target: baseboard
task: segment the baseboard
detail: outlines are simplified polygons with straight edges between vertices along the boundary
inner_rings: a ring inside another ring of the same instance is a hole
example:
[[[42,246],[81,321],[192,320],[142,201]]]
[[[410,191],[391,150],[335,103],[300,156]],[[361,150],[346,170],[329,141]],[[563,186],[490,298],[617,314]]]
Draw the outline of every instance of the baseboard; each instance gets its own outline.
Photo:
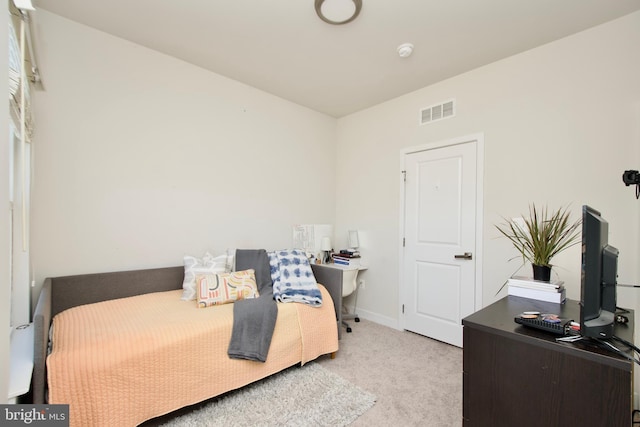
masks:
[[[359,318],[374,322],[397,330],[401,330],[399,326],[399,320],[385,316],[380,315],[357,307],[356,311],[359,317]],[[352,313],[352,307],[348,307],[350,313]]]

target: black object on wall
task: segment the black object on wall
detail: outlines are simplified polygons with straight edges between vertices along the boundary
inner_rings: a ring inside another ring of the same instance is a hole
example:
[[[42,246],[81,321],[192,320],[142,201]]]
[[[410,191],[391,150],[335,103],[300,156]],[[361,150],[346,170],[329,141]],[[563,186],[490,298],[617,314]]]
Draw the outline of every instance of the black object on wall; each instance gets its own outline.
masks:
[[[636,199],[640,198],[640,172],[637,170],[625,170],[622,176],[623,181],[626,186],[636,185]]]

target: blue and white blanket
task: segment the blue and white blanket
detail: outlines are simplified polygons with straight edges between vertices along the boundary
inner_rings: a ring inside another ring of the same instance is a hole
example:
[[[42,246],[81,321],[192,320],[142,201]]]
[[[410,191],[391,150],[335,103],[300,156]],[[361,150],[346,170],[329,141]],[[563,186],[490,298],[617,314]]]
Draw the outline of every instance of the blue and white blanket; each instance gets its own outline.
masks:
[[[308,304],[312,306],[322,306],[322,297],[314,276],[308,259],[303,250],[289,249],[270,252],[269,257],[271,276],[273,283],[273,294],[276,301],[285,303],[290,302],[295,302]]]

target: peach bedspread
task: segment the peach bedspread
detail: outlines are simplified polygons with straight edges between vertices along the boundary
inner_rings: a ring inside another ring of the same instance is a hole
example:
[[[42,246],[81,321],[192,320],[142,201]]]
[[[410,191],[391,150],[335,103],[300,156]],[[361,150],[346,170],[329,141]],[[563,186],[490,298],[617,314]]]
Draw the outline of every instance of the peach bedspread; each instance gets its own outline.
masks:
[[[180,300],[182,290],[154,293],[71,308],[57,315],[53,320],[52,351],[47,359],[49,402],[70,404],[70,426],[134,426],[144,421],[243,386],[301,362],[308,362],[323,354],[338,351],[337,328],[332,300],[325,288],[321,286],[323,306],[318,308],[296,303],[278,304],[278,316],[266,363],[228,358],[227,351],[233,324],[233,304],[198,309],[194,302]]]

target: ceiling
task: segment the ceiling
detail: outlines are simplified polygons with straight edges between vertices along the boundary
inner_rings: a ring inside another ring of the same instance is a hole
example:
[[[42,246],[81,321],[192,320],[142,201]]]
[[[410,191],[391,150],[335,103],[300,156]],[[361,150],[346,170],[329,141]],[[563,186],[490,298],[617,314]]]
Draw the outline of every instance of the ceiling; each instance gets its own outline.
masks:
[[[617,18],[640,9],[639,0],[363,0],[362,12],[353,22],[338,26],[327,24],[317,17],[312,0],[34,0],[34,6],[204,68],[333,117],[339,117],[358,111],[484,65]],[[406,42],[415,44],[413,55],[407,58],[398,57],[397,47]]]

